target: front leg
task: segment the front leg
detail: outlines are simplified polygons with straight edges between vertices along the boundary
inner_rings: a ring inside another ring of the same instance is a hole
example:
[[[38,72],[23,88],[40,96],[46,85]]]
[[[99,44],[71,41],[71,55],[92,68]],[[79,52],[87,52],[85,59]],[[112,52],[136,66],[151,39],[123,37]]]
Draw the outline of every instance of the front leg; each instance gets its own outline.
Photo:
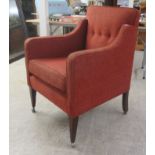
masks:
[[[78,117],[72,118],[74,117],[69,117],[69,121],[70,131],[70,136],[71,144],[73,144],[75,142],[77,129],[78,121]]]
[[[129,91],[125,93],[123,93],[122,103],[122,107],[125,115],[126,113],[127,115],[128,109],[128,101]]]
[[[32,112],[35,113],[36,111],[35,112],[36,100],[36,92],[33,88],[29,87],[30,94],[32,107]]]

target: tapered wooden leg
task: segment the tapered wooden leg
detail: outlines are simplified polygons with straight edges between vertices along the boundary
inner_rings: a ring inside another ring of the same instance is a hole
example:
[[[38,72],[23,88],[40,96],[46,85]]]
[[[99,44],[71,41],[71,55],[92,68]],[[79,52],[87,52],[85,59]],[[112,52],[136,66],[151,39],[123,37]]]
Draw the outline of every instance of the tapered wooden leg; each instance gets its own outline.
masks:
[[[36,111],[35,112],[36,99],[36,91],[30,87],[29,90],[30,90],[30,94],[32,107],[32,112],[35,113]]]
[[[75,142],[77,129],[78,121],[78,117],[72,118],[73,117],[69,117],[70,133],[70,137],[71,143],[72,144]]]
[[[122,107],[125,115],[128,111],[128,101],[129,91],[125,93],[123,93],[122,103]]]

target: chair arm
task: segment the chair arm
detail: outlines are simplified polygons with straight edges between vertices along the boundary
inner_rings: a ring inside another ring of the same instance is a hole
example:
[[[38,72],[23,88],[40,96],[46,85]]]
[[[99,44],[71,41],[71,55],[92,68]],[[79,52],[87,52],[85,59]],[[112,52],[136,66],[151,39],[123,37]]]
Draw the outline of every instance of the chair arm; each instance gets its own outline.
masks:
[[[133,26],[127,25],[123,25],[120,30],[115,40],[109,45],[103,48],[91,49],[80,51],[75,52],[69,55],[67,61],[67,89],[68,103],[70,107],[70,111],[71,115],[76,116],[92,108],[99,104],[103,103],[103,102],[124,92],[128,91],[130,84],[131,74],[132,70],[133,58],[136,40],[136,33],[137,29]]]
[[[27,59],[42,58],[49,57],[53,57],[66,56],[70,53],[76,50],[80,50],[84,48],[85,44],[86,33],[87,29],[87,20],[85,19],[84,18],[72,32],[67,34],[63,36],[56,36],[40,37],[36,37],[30,38],[25,41],[25,55]]]

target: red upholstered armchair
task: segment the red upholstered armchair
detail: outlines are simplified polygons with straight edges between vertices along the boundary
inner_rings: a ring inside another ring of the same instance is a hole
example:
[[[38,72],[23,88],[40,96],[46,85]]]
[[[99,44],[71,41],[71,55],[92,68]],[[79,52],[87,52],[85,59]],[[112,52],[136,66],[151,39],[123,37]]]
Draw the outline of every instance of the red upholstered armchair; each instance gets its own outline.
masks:
[[[135,46],[137,29],[139,17],[139,13],[137,10],[128,8],[100,7],[94,6],[96,7],[89,7],[87,11],[87,19],[83,20],[72,32],[66,35],[53,37],[52,36],[46,37],[38,37],[27,39],[25,43],[25,52],[27,75],[27,79],[30,90],[33,112],[35,112],[36,98],[36,92],[38,92],[50,100],[61,109],[68,114],[70,123],[70,134],[71,142],[74,143],[75,141],[78,119],[79,116],[85,112],[119,95],[123,94],[123,99],[122,104],[124,113],[127,113],[128,109],[128,93],[130,88],[130,84]]]

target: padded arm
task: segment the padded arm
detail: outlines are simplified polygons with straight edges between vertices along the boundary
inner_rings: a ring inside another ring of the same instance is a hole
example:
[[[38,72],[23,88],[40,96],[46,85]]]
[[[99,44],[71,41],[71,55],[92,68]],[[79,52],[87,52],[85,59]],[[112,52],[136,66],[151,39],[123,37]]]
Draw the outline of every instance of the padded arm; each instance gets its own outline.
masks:
[[[51,37],[53,36],[47,37],[38,37],[30,38],[25,41],[25,57],[27,76],[27,81],[29,86],[30,84],[31,86],[29,76],[30,78],[30,74],[28,70],[28,63],[30,59],[41,58],[59,57],[64,57],[68,55],[70,53],[77,50],[80,50],[84,49],[86,37],[87,27],[87,20],[85,19],[84,18],[72,32],[67,34],[63,36],[59,36]]]
[[[54,36],[42,37],[38,37],[30,38],[25,41],[25,54],[27,59],[41,58],[50,57],[66,56],[70,53],[76,50],[81,50],[83,49],[85,45],[85,41],[87,28],[87,20],[85,19],[84,18],[72,32],[63,36]]]
[[[71,110],[70,110],[73,116],[76,116],[85,111],[90,109],[95,106],[107,100],[120,94],[120,93],[128,91],[130,84],[131,74],[132,70],[133,58],[135,48],[136,38],[136,27],[128,25],[123,25],[119,33],[116,38],[111,44],[106,46],[106,47],[94,49],[90,49],[81,51],[74,52],[68,56],[67,65],[67,84],[68,102]]]

